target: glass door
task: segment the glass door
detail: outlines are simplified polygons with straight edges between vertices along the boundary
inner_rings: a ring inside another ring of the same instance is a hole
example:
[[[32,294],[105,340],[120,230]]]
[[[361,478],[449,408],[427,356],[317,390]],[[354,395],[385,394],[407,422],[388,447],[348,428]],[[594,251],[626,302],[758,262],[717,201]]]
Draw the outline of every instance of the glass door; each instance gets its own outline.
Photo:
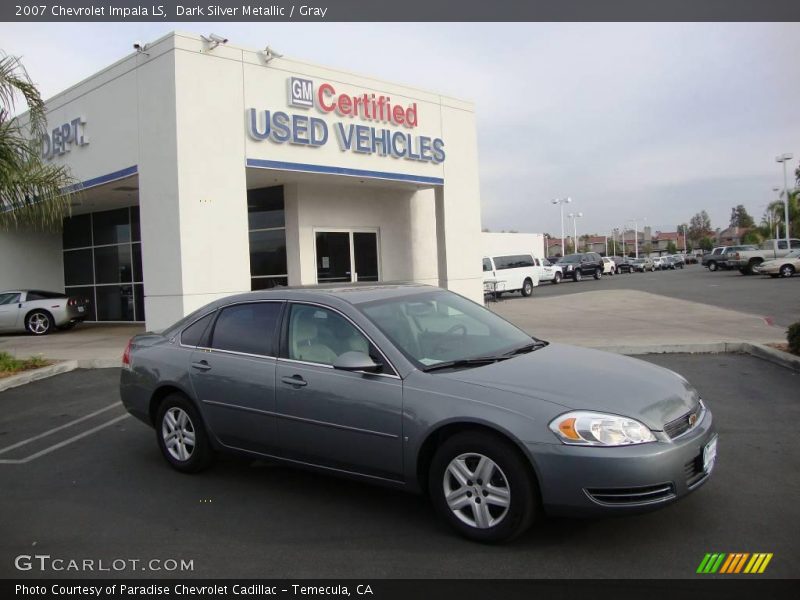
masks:
[[[327,283],[365,281],[379,281],[378,238],[377,231],[317,231],[315,235],[317,271],[317,283]]]

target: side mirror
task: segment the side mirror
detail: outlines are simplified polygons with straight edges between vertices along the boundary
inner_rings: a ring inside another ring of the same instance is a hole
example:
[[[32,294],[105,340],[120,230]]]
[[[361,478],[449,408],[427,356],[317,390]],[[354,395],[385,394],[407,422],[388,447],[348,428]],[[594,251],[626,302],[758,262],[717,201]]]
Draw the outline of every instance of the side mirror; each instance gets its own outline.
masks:
[[[379,372],[383,365],[377,363],[369,356],[362,352],[354,351],[350,351],[344,353],[337,357],[332,366],[336,369],[347,371],[362,371],[372,373]]]

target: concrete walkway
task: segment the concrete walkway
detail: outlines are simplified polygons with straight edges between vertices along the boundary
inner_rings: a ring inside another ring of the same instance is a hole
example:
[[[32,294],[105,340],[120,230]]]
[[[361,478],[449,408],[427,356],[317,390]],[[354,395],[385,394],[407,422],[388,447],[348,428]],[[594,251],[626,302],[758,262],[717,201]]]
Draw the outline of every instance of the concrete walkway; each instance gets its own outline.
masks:
[[[511,297],[489,305],[490,309],[532,334],[545,340],[598,348],[637,348],[644,352],[657,351],[648,347],[694,345],[697,351],[702,351],[702,346],[711,346],[729,343],[764,343],[785,341],[785,328],[772,326],[759,316],[634,290],[601,290],[543,298],[519,298]]]
[[[534,335],[546,340],[604,349],[630,354],[669,351],[723,351],[722,345],[727,344],[784,342],[785,329],[768,325],[762,317],[707,305],[633,290],[602,290],[544,298],[525,298],[511,297],[489,305],[490,309]],[[50,359],[77,360],[79,367],[118,367],[128,338],[145,330],[142,325],[112,325],[86,324],[67,332],[60,332],[43,337],[35,337],[23,334],[0,336],[0,351],[7,351],[19,357],[41,354]]]
[[[36,337],[26,334],[0,335],[0,351],[8,352],[17,357],[22,358],[40,354],[49,359],[60,360],[76,360],[80,368],[105,367],[118,367],[127,341],[133,336],[144,331],[144,325],[112,324],[83,324],[70,331],[59,331],[43,337]]]

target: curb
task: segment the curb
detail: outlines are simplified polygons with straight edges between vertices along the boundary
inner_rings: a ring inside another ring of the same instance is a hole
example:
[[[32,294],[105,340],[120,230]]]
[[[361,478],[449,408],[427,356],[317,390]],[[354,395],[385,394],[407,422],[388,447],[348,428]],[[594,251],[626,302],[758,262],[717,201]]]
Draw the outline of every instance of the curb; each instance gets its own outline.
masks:
[[[800,372],[800,356],[796,356],[761,344],[756,344],[746,343],[744,351],[753,356],[779,365],[792,370]]]
[[[0,379],[0,392],[59,374],[68,372],[80,368],[77,360],[68,360],[37,369],[23,372],[6,378]]]

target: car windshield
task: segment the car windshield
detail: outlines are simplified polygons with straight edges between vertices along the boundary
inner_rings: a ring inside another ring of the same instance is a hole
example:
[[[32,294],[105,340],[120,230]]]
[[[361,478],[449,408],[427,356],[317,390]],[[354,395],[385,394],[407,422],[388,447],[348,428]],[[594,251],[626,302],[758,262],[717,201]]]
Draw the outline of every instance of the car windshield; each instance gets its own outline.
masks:
[[[489,357],[497,357],[529,346],[537,340],[485,308],[458,295],[442,289],[419,294],[390,298],[359,304],[358,308],[386,335],[401,352],[422,370],[439,364]]]

